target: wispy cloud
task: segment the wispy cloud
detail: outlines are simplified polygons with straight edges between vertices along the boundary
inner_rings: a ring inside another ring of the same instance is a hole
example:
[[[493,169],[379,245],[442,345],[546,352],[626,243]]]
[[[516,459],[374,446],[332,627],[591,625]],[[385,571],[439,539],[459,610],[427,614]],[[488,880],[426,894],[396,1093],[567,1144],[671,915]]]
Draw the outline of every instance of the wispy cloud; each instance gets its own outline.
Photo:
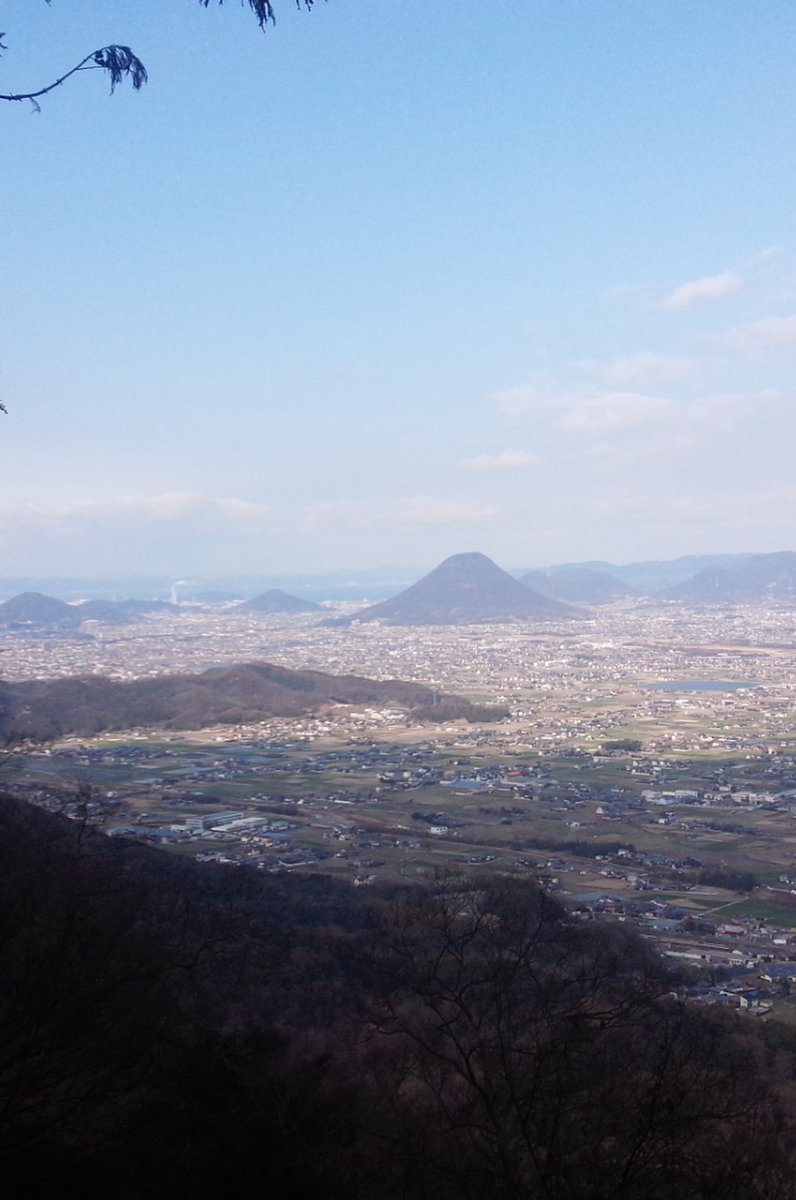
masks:
[[[709,393],[687,401],[663,400],[659,409],[638,408],[625,397],[622,405],[603,408],[603,398],[594,398],[568,416],[568,427],[578,433],[597,435],[599,440],[578,450],[579,457],[589,463],[617,469],[655,461],[663,456],[682,463],[690,453],[703,453],[709,445],[714,455],[720,449],[724,452],[733,445],[732,437],[746,421],[773,420],[788,396],[778,389],[763,389],[758,391]]]
[[[743,288],[745,282],[736,273],[728,271],[719,274],[703,277],[683,283],[670,292],[661,302],[660,307],[665,309],[674,310],[684,309],[705,301],[718,299],[735,294]]]
[[[541,410],[548,406],[549,402],[544,392],[534,385],[521,385],[515,387],[499,391],[492,395],[491,400],[500,413],[511,418],[517,418],[533,412]]]
[[[274,512],[273,507],[237,498],[222,498],[211,502],[220,514],[237,523],[249,525],[258,525],[270,521]]]
[[[292,515],[292,519],[299,522],[302,528],[313,532],[322,531],[337,531],[347,528],[357,528],[364,529],[372,527],[379,520],[379,514],[375,507],[346,498],[334,498],[315,501]]]
[[[461,460],[458,465],[461,469],[477,472],[491,472],[500,471],[523,470],[541,465],[542,460],[538,455],[509,449],[505,449],[501,452],[494,454],[482,454],[474,457]]]
[[[193,518],[222,517],[235,524],[259,523],[270,518],[272,510],[263,505],[235,498],[214,498],[191,492],[174,492],[152,495],[133,495],[98,498],[88,498],[54,504],[12,504],[0,505],[0,522],[23,522],[29,525],[52,525],[60,523],[80,523],[87,524],[130,519],[155,523],[176,523]]]
[[[434,496],[420,495],[373,503],[344,498],[323,500],[314,503],[299,514],[292,514],[292,521],[298,519],[303,528],[314,531],[331,528],[338,534],[344,529],[359,530],[387,529],[410,526],[438,526],[480,524],[494,520],[498,514],[496,508],[459,496]]]
[[[692,374],[695,365],[687,358],[649,352],[641,352],[615,358],[601,367],[600,372],[609,382],[626,387],[637,387],[654,386],[687,378]]]
[[[577,403],[561,420],[562,428],[577,432],[600,433],[605,431],[630,429],[659,423],[670,417],[676,408],[674,402],[666,398],[631,392],[614,392],[593,396]]]
[[[724,340],[729,345],[735,348],[754,351],[790,349],[796,346],[796,315],[764,318],[749,322],[731,331]]]
[[[787,398],[785,393],[777,389],[770,388],[746,392],[724,392],[705,395],[696,402],[683,408],[684,418],[695,429],[711,434],[731,432],[744,420],[751,417],[758,418],[763,411],[783,402]]]
[[[397,504],[391,515],[394,519],[403,524],[429,526],[450,526],[488,523],[496,519],[498,513],[494,507],[477,503],[466,498],[456,497],[439,497],[419,496],[405,499]]]

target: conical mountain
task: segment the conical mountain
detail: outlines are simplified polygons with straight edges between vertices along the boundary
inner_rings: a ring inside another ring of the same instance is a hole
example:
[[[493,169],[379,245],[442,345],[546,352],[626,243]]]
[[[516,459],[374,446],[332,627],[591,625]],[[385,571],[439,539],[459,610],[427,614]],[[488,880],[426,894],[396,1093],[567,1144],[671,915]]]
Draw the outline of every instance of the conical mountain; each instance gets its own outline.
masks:
[[[396,596],[367,608],[354,615],[353,620],[361,622],[379,621],[391,625],[448,625],[487,624],[529,620],[562,619],[579,615],[574,609],[536,593],[503,570],[484,554],[474,552],[458,554],[448,558],[428,574]]]
[[[320,606],[312,601],[302,599],[279,589],[269,589],[269,590],[247,601],[235,606],[236,611],[257,614],[282,614],[316,612],[320,610]]]

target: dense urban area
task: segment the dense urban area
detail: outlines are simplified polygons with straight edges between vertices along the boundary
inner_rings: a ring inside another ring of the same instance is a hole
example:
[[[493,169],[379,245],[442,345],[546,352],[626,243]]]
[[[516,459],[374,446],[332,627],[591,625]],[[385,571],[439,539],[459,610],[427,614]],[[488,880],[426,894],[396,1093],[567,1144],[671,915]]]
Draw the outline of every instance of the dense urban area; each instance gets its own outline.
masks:
[[[728,605],[718,610],[624,600],[595,608],[576,622],[401,628],[374,623],[330,624],[352,606],[328,606],[318,615],[245,615],[227,607],[185,605],[119,626],[92,620],[56,634],[15,628],[0,638],[2,676],[6,681],[96,674],[126,680],[262,660],[288,668],[422,682],[437,691],[499,706],[510,715],[490,722],[418,721],[401,707],[333,705],[311,715],[184,732],[145,729],[17,747],[2,764],[2,786],[51,809],[92,822],[109,834],[151,842],[174,854],[238,864],[257,871],[324,873],[364,888],[378,881],[429,879],[448,871],[483,878],[499,873],[539,879],[583,920],[634,923],[669,955],[702,968],[690,990],[694,999],[765,1013],[789,1010],[796,969],[796,736],[794,729],[796,614],[790,606]]]

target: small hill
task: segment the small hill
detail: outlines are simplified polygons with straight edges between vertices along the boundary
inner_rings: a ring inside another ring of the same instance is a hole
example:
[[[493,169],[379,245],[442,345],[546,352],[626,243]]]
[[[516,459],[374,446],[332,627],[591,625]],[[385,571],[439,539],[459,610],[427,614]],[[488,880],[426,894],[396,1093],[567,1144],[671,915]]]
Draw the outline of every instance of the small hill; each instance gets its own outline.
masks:
[[[203,604],[214,605],[226,604],[233,601],[238,602],[242,601],[243,597],[240,591],[217,588],[211,588],[192,591],[182,591],[183,598]]]
[[[302,599],[277,588],[273,588],[249,600],[236,605],[234,611],[242,613],[263,614],[261,615],[276,614],[307,613],[322,611],[321,606],[312,601]]]
[[[126,600],[119,601],[105,600],[88,600],[73,604],[36,592],[24,592],[0,604],[0,625],[25,625],[39,628],[56,626],[65,629],[74,629],[86,620],[95,620],[113,624],[123,623],[155,611],[178,611],[176,606],[164,601]]]
[[[739,556],[738,560],[730,565],[710,567],[700,571],[687,580],[658,593],[658,598],[694,604],[713,603],[753,603],[768,601],[796,602],[796,552],[779,552],[767,554]]]
[[[130,622],[135,619],[135,614],[126,608],[122,602],[98,600],[87,600],[76,605],[70,606],[78,621],[93,620],[110,624],[120,624]]]
[[[453,625],[484,624],[536,620],[562,619],[579,615],[573,609],[533,591],[503,570],[484,554],[475,552],[454,555],[445,560],[428,574],[396,596],[356,613],[352,619],[361,622],[379,621],[389,625]]]
[[[439,696],[423,685],[395,680],[376,681],[351,675],[335,676],[315,671],[294,671],[267,663],[258,662],[211,669],[198,674],[169,675],[132,681],[117,681],[99,675],[18,682],[0,682],[0,740],[9,744],[26,738],[44,742],[68,734],[88,736],[110,730],[147,727],[176,730],[261,721],[273,716],[303,716],[335,705],[377,705],[416,710],[420,719],[436,719],[437,707],[442,719],[490,720],[505,715],[502,710],[489,710],[452,695]]]
[[[636,594],[635,589],[618,579],[607,571],[574,566],[568,567],[552,568],[548,571],[534,570],[520,577],[520,581],[541,595],[564,602],[592,604],[601,604],[625,598]]]
[[[74,607],[59,599],[37,592],[23,592],[0,604],[0,625],[22,624],[35,626],[76,625],[81,621]]]

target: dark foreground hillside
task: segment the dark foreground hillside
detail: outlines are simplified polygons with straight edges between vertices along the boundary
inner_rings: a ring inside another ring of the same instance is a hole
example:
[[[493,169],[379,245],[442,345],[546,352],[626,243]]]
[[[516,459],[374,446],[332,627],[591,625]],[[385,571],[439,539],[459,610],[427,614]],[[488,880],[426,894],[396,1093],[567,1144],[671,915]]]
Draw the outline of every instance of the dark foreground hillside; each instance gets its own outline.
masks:
[[[783,1200],[793,1194],[794,1058],[786,1031],[683,1007],[671,995],[674,982],[644,942],[622,926],[576,925],[532,884],[506,878],[472,888],[462,879],[362,895],[326,878],[261,877],[244,869],[204,866],[96,834],[80,825],[4,797],[0,806],[0,1174],[8,1197],[299,1198],[374,1200],[610,1200]]]

